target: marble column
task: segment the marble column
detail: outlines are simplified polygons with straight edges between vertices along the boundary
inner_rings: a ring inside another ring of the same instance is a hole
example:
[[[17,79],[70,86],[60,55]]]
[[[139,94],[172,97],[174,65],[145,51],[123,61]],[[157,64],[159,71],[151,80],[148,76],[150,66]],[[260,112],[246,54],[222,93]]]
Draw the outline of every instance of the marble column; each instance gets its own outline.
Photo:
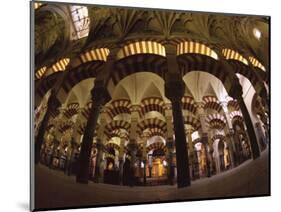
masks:
[[[243,98],[243,93],[241,85],[237,81],[236,83],[234,82],[232,86],[231,90],[229,94],[232,98],[237,99],[246,125],[250,143],[252,154],[252,158],[255,159],[259,157],[260,156],[260,152],[257,139],[252,121],[248,110],[246,106],[245,102]]]
[[[55,95],[54,91],[52,91],[48,100],[47,105],[47,110],[42,121],[41,122],[39,127],[37,136],[35,138],[35,150],[34,148],[35,156],[35,164],[38,164],[40,160],[40,155],[41,149],[44,139],[44,135],[50,118],[52,113],[53,112],[61,105],[59,101]]]
[[[104,86],[102,81],[96,81],[94,87],[91,92],[92,94],[92,99],[93,103],[91,108],[90,111],[88,120],[86,125],[82,142],[81,147],[81,149],[78,162],[78,172],[76,177],[76,181],[80,183],[87,184],[88,182],[89,177],[89,173],[90,157],[92,148],[93,138],[97,122],[102,105],[103,105],[110,100],[110,95],[109,95],[107,90]]]
[[[184,126],[184,121],[182,111],[182,104],[181,100],[184,94],[184,90],[185,86],[184,82],[176,75],[170,75],[168,79],[165,83],[165,94],[167,98],[171,101],[172,105],[173,120],[175,136],[176,157],[177,163],[177,182],[179,188],[183,187],[190,186],[190,180],[189,167],[188,154],[186,144],[186,138]]]

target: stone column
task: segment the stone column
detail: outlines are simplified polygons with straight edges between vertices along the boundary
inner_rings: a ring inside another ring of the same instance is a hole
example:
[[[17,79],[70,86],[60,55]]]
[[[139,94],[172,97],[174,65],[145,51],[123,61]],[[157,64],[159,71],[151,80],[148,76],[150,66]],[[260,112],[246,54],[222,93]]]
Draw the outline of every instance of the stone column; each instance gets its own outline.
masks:
[[[58,167],[60,168],[61,156],[62,155],[64,154],[63,143],[63,139],[65,138],[60,131],[61,124],[63,124],[65,120],[64,119],[64,109],[62,108],[58,108],[59,113],[55,118],[53,121],[54,121],[54,131],[55,129],[54,138],[54,145],[52,150],[51,163],[51,167],[52,165],[53,160],[56,156],[58,159],[59,163]],[[58,150],[60,151],[57,151]]]
[[[119,179],[121,185],[123,181],[123,172],[124,158],[124,154],[125,144],[126,134],[124,133],[122,133],[120,137],[121,140],[120,145],[119,160]]]
[[[211,139],[209,138],[209,134],[208,129],[206,125],[206,115],[203,108],[203,104],[200,102],[198,103],[197,104],[198,108],[197,109],[201,126],[201,141],[205,146],[206,163],[207,169],[207,177],[211,177],[212,173],[213,161],[212,157],[213,151],[213,147],[211,143]],[[208,152],[207,147],[209,147],[209,151]]]
[[[105,167],[100,167],[105,164],[103,163],[102,162],[104,151],[104,130],[106,123],[106,112],[102,110],[100,114],[100,122],[99,129],[98,129],[96,141],[97,149],[96,161],[95,170],[94,182],[98,183],[103,182],[102,175],[103,177],[103,173],[101,173],[104,168]]]
[[[147,150],[146,152],[147,141],[149,137],[148,133],[144,132],[143,135],[143,147],[142,156],[144,165],[143,170],[144,168],[143,172],[144,176],[143,174],[143,180],[145,186],[146,183],[146,172],[147,156]]]
[[[78,133],[79,128],[81,121],[80,123],[81,114],[83,110],[83,108],[79,108],[76,115],[74,122],[74,124],[72,132],[72,137],[71,141],[68,146],[67,153],[67,167],[66,172],[69,176],[71,174],[74,160],[75,149],[76,149],[79,143],[78,139],[77,139],[79,132]]]
[[[237,99],[246,125],[248,134],[250,139],[249,138],[252,154],[253,159],[259,158],[260,154],[259,148],[258,144],[257,139],[252,121],[250,115],[243,98],[243,93],[241,85],[240,86],[238,79],[237,80],[238,82],[234,82],[231,89],[230,94],[229,94],[232,98]]]
[[[173,74],[169,74],[167,79],[165,83],[165,93],[166,97],[170,100],[172,104],[173,120],[175,135],[176,158],[177,160],[177,182],[179,188],[183,187],[190,186],[190,178],[189,169],[188,154],[186,144],[186,138],[184,126],[184,120],[183,118],[181,100],[184,94],[185,85],[179,76]],[[168,58],[168,64],[176,61],[176,57]],[[173,62],[169,62],[170,59]],[[170,69],[171,67],[168,65]]]
[[[101,81],[96,81],[94,87],[91,92],[92,94],[92,99],[93,103],[91,109],[90,108],[89,118],[86,125],[82,142],[81,147],[78,164],[78,172],[76,178],[77,182],[86,184],[88,183],[89,173],[90,158],[92,147],[94,133],[96,126],[101,107],[107,102],[111,99],[106,88],[103,87],[103,82]]]
[[[189,159],[190,175],[192,180],[196,179],[195,178],[194,172],[195,160],[195,155],[194,146],[192,140],[192,134],[193,130],[191,126],[189,126],[187,130],[188,145],[189,153]]]
[[[129,137],[129,142],[128,146],[131,156],[130,167],[130,171],[131,185],[133,186],[135,183],[135,167],[137,148],[137,127],[139,116],[139,106],[137,105],[133,105],[131,109],[131,123]]]
[[[165,115],[167,127],[166,139],[167,155],[166,153],[167,163],[167,171],[168,183],[172,185],[174,184],[174,175],[175,175],[174,171],[173,156],[174,144],[174,140],[173,138],[174,134],[172,118],[172,105],[170,104],[166,104],[165,109]]]
[[[234,131],[233,129],[229,129],[227,135],[226,133],[227,143],[229,147],[230,155],[231,163],[231,167],[234,168],[236,166],[237,162],[236,153],[235,140],[234,135]]]
[[[255,126],[257,130],[258,134],[259,138],[258,136],[261,151],[263,151],[266,147],[266,140],[264,131],[262,126],[261,121],[259,121],[255,123]]]
[[[61,105],[58,99],[56,98],[55,93],[54,91],[51,91],[51,93],[47,103],[47,110],[41,123],[38,130],[38,133],[35,139],[35,164],[38,164],[40,160],[40,155],[42,144],[43,144],[45,131],[48,124],[49,119],[51,116],[52,112],[53,112]]]
[[[233,129],[232,123],[230,118],[229,113],[227,106],[227,102],[221,102],[222,107],[224,112],[224,116],[226,120],[226,126],[225,131],[226,139],[229,149],[231,164],[232,169],[236,164],[235,154],[236,155],[235,143]]]
[[[96,141],[96,146],[97,150],[96,161],[95,169],[94,182],[99,183],[103,182],[102,175],[103,177],[103,173],[101,173],[101,169],[102,171],[104,168],[105,167],[100,167],[104,165],[102,162],[103,159],[104,147],[102,140],[99,138],[97,138]]]

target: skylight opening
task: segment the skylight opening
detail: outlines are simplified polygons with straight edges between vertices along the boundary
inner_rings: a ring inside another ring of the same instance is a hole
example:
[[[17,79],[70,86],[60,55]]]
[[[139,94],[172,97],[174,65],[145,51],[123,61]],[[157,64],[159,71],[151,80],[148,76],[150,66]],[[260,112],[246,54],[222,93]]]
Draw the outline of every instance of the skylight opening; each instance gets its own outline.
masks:
[[[89,32],[90,19],[88,15],[88,8],[84,6],[71,6],[70,8],[73,24],[75,31],[74,39],[80,39],[88,36]]]

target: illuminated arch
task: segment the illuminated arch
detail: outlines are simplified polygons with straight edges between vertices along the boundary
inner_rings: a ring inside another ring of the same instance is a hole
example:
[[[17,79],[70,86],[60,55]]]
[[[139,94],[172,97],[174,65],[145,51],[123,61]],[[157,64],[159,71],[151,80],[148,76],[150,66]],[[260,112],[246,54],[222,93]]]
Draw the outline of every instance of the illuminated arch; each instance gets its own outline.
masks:
[[[165,47],[161,44],[154,41],[138,41],[124,46],[117,54],[117,59],[121,59],[132,55],[141,54],[152,54],[159,55],[164,57],[166,56]]]
[[[177,45],[177,55],[188,54],[199,54],[207,56],[212,58],[216,60],[218,60],[218,56],[216,52],[210,48],[203,44],[197,42],[189,41],[185,41],[180,43]]]

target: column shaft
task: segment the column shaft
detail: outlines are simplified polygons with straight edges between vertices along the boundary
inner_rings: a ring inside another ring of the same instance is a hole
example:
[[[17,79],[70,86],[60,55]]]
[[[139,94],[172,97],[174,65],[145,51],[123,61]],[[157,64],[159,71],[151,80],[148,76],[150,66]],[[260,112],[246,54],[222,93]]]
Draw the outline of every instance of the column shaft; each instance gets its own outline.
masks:
[[[183,117],[181,107],[181,100],[180,99],[172,101],[172,106],[174,122],[175,138],[176,153],[177,165],[177,175],[178,187],[182,187],[189,186],[190,184],[190,180],[188,156],[186,145],[186,139],[184,125]]]
[[[41,123],[38,130],[38,133],[35,139],[35,164],[38,164],[40,160],[40,155],[42,144],[43,144],[45,131],[48,124],[49,119],[53,110],[54,112],[60,105],[60,104],[56,97],[54,93],[52,92],[49,98],[47,105],[48,105],[47,110]]]
[[[260,156],[260,153],[257,138],[255,134],[255,132],[251,118],[245,103],[242,96],[241,96],[236,100],[238,100],[245,122],[247,129],[247,130],[249,137],[252,152],[252,156],[254,160]]]

